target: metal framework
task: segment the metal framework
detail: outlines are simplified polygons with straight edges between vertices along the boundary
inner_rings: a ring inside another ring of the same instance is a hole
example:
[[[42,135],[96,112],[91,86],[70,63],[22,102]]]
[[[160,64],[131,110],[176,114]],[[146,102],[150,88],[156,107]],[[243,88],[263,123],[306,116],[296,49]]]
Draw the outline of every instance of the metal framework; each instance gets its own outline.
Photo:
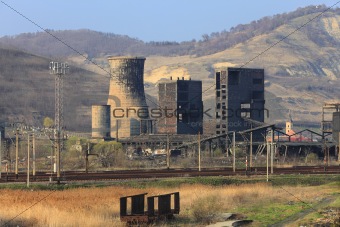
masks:
[[[63,131],[63,79],[67,72],[69,67],[68,67],[67,63],[51,62],[49,67],[50,71],[50,74],[55,75],[55,127],[54,125],[55,131],[54,135],[55,149],[56,161],[57,175],[58,181],[60,177],[60,153],[62,149]]]
[[[340,110],[340,103],[336,103],[328,102],[324,104],[322,108],[322,118],[321,127],[323,139],[327,136],[331,134],[332,134],[332,119],[331,119],[333,112],[339,112]]]
[[[326,144],[326,137],[332,134],[333,132],[333,122],[330,116],[335,112],[339,112],[340,110],[340,103],[336,102],[327,102],[323,105],[322,110],[322,119],[321,126],[322,134],[322,138],[324,145],[324,161],[325,165],[329,165],[329,148]]]
[[[174,218],[174,214],[179,214],[180,210],[180,196],[179,192],[172,193],[154,196],[146,197],[147,193],[123,197],[120,198],[120,219],[122,222],[126,222],[128,226],[143,225],[149,224],[155,221],[160,219],[165,220]],[[146,209],[145,211],[145,199],[146,201]]]

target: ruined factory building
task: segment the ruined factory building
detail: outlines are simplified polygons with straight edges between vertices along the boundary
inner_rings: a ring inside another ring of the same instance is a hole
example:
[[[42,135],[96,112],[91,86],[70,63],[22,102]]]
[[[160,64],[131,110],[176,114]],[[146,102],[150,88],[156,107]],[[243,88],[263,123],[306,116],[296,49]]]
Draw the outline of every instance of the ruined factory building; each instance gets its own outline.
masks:
[[[108,104],[111,108],[110,114],[111,118],[111,137],[115,138],[122,137],[128,137],[152,132],[152,124],[147,114],[142,114],[148,111],[144,90],[144,63],[146,59],[141,57],[109,57],[108,60],[110,67],[110,75],[111,73]]]
[[[203,113],[202,90],[202,81],[186,80],[182,77],[174,80],[170,79],[171,80],[159,83],[159,106],[161,107],[164,117],[160,118],[158,122],[158,133],[163,134],[194,134],[203,133]]]
[[[222,134],[234,131],[238,132],[249,129],[253,127],[251,122],[264,122],[265,109],[264,88],[264,69],[236,68],[228,68],[226,69],[219,69],[215,71],[216,79],[216,134]]]

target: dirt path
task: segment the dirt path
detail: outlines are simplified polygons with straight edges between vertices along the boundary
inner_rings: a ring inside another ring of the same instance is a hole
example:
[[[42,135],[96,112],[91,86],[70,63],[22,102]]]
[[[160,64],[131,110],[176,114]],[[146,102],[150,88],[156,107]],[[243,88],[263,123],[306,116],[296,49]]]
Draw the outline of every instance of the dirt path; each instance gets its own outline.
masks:
[[[318,209],[326,206],[332,202],[335,201],[335,197],[333,196],[329,197],[327,197],[323,199],[312,207],[308,209],[306,209],[300,212],[288,217],[285,219],[273,225],[270,226],[275,227],[287,226],[294,223],[296,221],[297,221],[302,218],[311,213],[319,211],[318,210]]]

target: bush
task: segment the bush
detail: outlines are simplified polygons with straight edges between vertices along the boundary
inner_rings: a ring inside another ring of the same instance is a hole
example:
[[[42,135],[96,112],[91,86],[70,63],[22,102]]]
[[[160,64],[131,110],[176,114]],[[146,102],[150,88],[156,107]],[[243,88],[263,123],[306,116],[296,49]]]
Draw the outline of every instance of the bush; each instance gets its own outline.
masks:
[[[220,148],[216,148],[213,152],[214,157],[220,157],[224,156],[223,153],[222,149]]]
[[[206,197],[200,198],[195,199],[191,205],[191,207],[190,211],[193,218],[196,222],[200,222],[205,224],[209,224],[215,221],[219,214],[223,212],[223,203],[221,197],[217,195],[207,195]]]
[[[306,156],[305,163],[313,163],[318,161],[318,155],[314,153],[310,153]]]
[[[114,141],[112,142],[101,142],[97,144],[93,147],[93,152],[98,155],[98,159],[102,166],[103,167],[109,167],[114,166],[121,165],[125,159],[125,156],[123,152],[121,143],[119,143]]]

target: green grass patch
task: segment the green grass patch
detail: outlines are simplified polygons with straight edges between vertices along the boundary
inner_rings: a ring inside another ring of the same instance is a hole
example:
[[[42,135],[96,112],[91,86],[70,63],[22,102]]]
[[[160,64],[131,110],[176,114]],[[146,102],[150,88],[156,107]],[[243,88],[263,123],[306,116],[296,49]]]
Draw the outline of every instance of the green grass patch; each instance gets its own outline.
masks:
[[[27,187],[27,185],[23,183],[22,184],[18,183],[14,183],[16,184],[0,184],[0,189],[4,189],[21,190],[55,190],[59,191],[64,190],[79,188],[105,187],[110,186],[109,184],[103,183],[84,183],[78,184],[74,183],[68,184],[53,184],[35,183],[30,185],[30,187]]]
[[[317,211],[311,213],[307,215],[300,220],[294,223],[295,224],[296,224],[299,226],[314,226],[315,221],[321,218],[324,218],[324,216],[321,211],[326,210],[330,208],[340,208],[340,193],[338,192],[336,192],[331,195],[336,199],[334,201],[329,204],[318,208]],[[329,226],[338,226],[334,224]],[[321,224],[320,226],[322,226]]]
[[[335,197],[336,197],[335,201],[334,201],[328,205],[331,207],[340,207],[340,193],[338,192],[339,193],[334,193]]]
[[[166,188],[173,188],[178,187],[184,184],[198,184],[216,186],[233,185],[250,184],[266,182],[266,178],[263,176],[234,176],[228,177],[220,176],[218,177],[198,177],[176,178],[161,179],[137,180],[90,182],[68,182],[64,184],[32,183],[29,189],[27,188],[25,183],[7,184],[0,184],[0,189],[25,189],[32,190],[30,189],[41,190],[64,190],[76,188],[104,187],[111,186],[119,186],[144,189],[149,187]],[[314,186],[325,185],[327,184],[336,187],[340,187],[340,175],[274,175],[269,178],[268,183],[274,186]]]
[[[306,209],[310,208],[309,206],[301,202],[297,202],[291,203],[288,202],[284,204],[280,203],[274,203],[258,204],[254,206],[248,206],[245,204],[242,206],[238,207],[235,211],[239,213],[247,214],[247,219],[253,220],[256,225],[262,226],[266,226],[274,224],[279,222],[289,217]]]
[[[317,186],[331,183],[338,182],[340,181],[340,175],[285,175],[279,176],[281,175],[275,176],[270,176],[269,180],[272,184],[274,186],[288,185],[291,186],[300,186],[298,185],[305,186]]]

